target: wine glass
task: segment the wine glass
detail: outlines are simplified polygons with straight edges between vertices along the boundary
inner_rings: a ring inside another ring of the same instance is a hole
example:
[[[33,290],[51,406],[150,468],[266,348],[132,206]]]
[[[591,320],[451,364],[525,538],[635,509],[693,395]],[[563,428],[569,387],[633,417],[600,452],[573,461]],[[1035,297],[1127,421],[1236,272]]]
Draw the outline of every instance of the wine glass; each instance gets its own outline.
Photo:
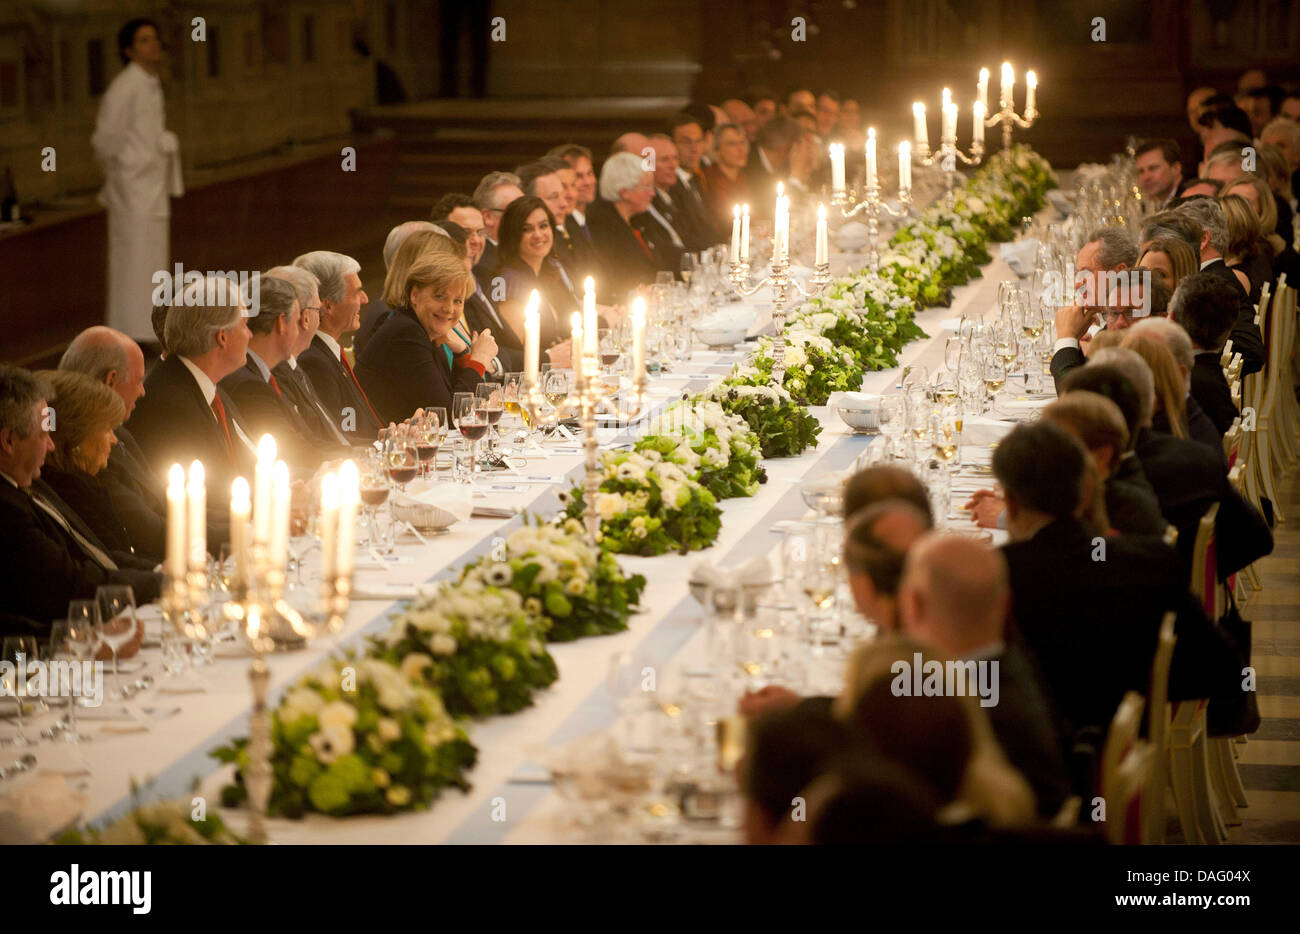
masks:
[[[488,432],[490,425],[485,412],[480,416],[478,409],[478,400],[475,393],[464,392],[453,395],[452,418],[461,435],[470,443],[470,476],[476,471],[476,462],[478,451],[478,443]]]
[[[607,374],[613,372],[613,368],[617,365],[622,355],[621,336],[621,330],[614,328],[601,328],[598,333],[599,339],[599,351],[602,366]]]
[[[5,637],[0,645],[0,655],[7,664],[4,669],[0,669],[0,686],[3,686],[4,694],[13,698],[16,705],[17,733],[10,741],[13,745],[21,747],[35,745],[35,742],[25,735],[24,729],[26,690],[28,663],[37,660],[37,643],[34,636],[13,635]]]
[[[359,492],[369,534],[369,546],[381,555],[391,553],[393,546],[392,538],[383,535],[379,525],[378,510],[388,499],[390,487],[390,481],[383,468],[382,461],[370,456],[363,461],[361,468]]]
[[[931,449],[936,460],[945,465],[953,463],[958,455],[960,440],[960,411],[956,404],[936,407],[931,417],[929,434]]]
[[[543,374],[542,383],[542,393],[547,402],[557,411],[562,408],[571,391],[572,379],[572,370],[553,368]]]
[[[51,660],[77,665],[84,671],[83,663],[92,659],[99,644],[99,636],[95,629],[85,617],[73,618],[54,622],[51,631],[49,654]],[[78,698],[69,692],[68,703],[67,728],[64,734],[65,740],[73,743],[90,741],[90,737],[81,734],[77,728],[76,717]]]
[[[122,688],[118,663],[120,649],[127,644],[136,636],[138,629],[135,600],[132,587],[123,585],[102,585],[97,588],[95,599],[98,605],[101,623],[101,640],[113,654],[113,671],[115,686],[110,696],[115,700],[122,697]]]
[[[385,468],[390,479],[404,492],[408,483],[415,478],[419,469],[419,458],[418,449],[406,432],[393,431],[385,442]]]
[[[684,252],[681,257],[679,269],[682,281],[689,287],[698,264],[696,256],[692,253],[688,252]]]
[[[511,417],[510,424],[527,426],[528,419],[525,410],[525,394],[523,372],[504,373],[502,385],[502,401],[504,412]],[[517,445],[519,437],[515,436],[513,440]]]
[[[1006,383],[1007,373],[1006,367],[1000,355],[995,355],[985,360],[983,367],[983,376],[984,386],[992,396],[992,411],[998,412],[998,398]]]
[[[487,437],[488,442],[487,446],[489,451],[493,450],[495,446],[494,439],[497,431],[496,427],[499,423],[504,413],[503,391],[501,385],[491,382],[479,383],[475,390],[476,401],[475,408],[476,415],[489,423],[489,431]]]

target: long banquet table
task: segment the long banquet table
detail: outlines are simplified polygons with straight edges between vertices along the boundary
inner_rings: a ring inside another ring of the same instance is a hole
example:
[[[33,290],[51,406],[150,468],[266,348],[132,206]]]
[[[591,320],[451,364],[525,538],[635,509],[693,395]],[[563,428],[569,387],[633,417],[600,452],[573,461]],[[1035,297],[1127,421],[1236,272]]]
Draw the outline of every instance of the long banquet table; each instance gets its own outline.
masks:
[[[764,461],[769,479],[755,497],[721,501],[722,531],[714,547],[702,552],[644,558],[619,556],[627,571],[645,574],[649,584],[627,632],[550,646],[561,676],[528,710],[471,723],[469,735],[479,750],[479,761],[469,775],[474,787],[467,793],[446,791],[429,810],[393,816],[334,819],[312,814],[300,821],[270,820],[270,840],[277,843],[455,843],[556,842],[540,816],[555,805],[551,786],[525,780],[540,752],[613,725],[618,713],[604,686],[611,656],[626,651],[660,669],[702,652],[701,608],[686,589],[690,568],[700,559],[728,567],[771,552],[781,541],[772,524],[802,517],[807,510],[798,490],[802,481],[851,466],[873,438],[852,433],[829,408],[812,408],[823,428],[818,445],[797,457]],[[95,740],[80,747],[91,769],[83,818],[93,824],[113,819],[144,799],[203,796],[214,806],[232,771],[209,757],[210,750],[247,733],[250,702],[247,659],[220,658],[200,672],[206,688],[202,693],[166,694],[155,688],[143,705],[181,708],[180,713],[150,722],[144,732],[108,734],[93,720],[82,724]],[[453,575],[468,559],[482,554],[523,520],[471,519],[420,546],[411,540],[399,547],[403,564],[358,569],[356,587],[361,590],[413,584]],[[363,638],[384,632],[397,601],[371,598],[353,602],[341,634],[320,639],[303,650],[270,656],[273,699],[331,652],[360,644]],[[996,257],[979,280],[957,289],[952,307],[923,310],[916,319],[929,336],[902,349],[901,364],[923,363],[932,371],[942,364],[944,340],[953,334],[942,325],[964,314],[980,317],[994,307],[998,281],[1016,276]],[[662,404],[724,376],[743,353],[697,352],[691,361],[677,364],[675,375],[652,379],[653,401]],[[496,475],[478,482],[494,505],[511,505],[548,516],[558,508],[556,485],[528,484],[514,490],[490,489],[511,484],[509,477]],[[582,476],[576,444],[571,452],[529,462],[524,474]],[[865,374],[863,392],[895,391],[900,368]],[[57,768],[72,752],[43,742],[36,750],[44,768]],[[158,671],[158,651],[141,653],[152,671]],[[840,255],[835,265],[859,267],[862,259]],[[243,812],[226,815],[237,830],[246,824]],[[133,798],[129,791],[132,782],[151,782]]]

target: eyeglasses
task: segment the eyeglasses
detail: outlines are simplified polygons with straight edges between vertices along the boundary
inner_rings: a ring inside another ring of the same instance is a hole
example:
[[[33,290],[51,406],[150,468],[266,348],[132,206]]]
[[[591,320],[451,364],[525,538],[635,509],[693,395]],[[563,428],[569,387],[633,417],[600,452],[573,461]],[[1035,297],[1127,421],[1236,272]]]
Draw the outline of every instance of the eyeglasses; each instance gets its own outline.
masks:
[[[1128,320],[1133,319],[1133,312],[1130,310],[1117,310],[1115,311],[1109,311],[1101,312],[1101,316],[1108,324],[1112,323],[1121,318]]]

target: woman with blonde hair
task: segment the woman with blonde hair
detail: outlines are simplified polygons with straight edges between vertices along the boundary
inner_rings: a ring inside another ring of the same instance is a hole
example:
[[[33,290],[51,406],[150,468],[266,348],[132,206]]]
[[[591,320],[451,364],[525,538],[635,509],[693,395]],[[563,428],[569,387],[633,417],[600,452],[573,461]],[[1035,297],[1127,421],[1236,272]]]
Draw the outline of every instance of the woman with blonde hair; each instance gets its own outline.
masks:
[[[1180,238],[1171,236],[1160,236],[1152,239],[1144,245],[1138,260],[1138,267],[1162,274],[1172,293],[1184,278],[1199,271],[1199,259],[1195,249],[1186,241]]]
[[[414,262],[428,252],[447,252],[463,261],[468,257],[466,248],[440,229],[416,231],[408,236],[394,254],[385,278],[382,299],[390,309],[397,309],[406,303],[402,293],[410,269]],[[453,328],[443,348],[454,368],[457,359],[468,351],[472,338],[470,329],[462,314],[462,318]],[[382,326],[382,321],[376,326]]]
[[[1225,263],[1242,284],[1252,303],[1258,303],[1264,284],[1272,279],[1272,258],[1270,245],[1261,238],[1261,230],[1258,216],[1246,200],[1235,193],[1219,198],[1228,231],[1228,248],[1224,257]],[[1238,187],[1238,191],[1250,189]]]
[[[1159,340],[1147,334],[1129,332],[1120,347],[1136,352],[1146,363],[1152,372],[1155,394],[1155,410],[1151,424],[1152,429],[1181,438],[1188,438],[1186,408],[1187,384],[1172,352]]]
[[[918,660],[945,663],[911,640],[894,635],[860,646],[849,659],[844,688],[831,707],[836,717],[862,731],[876,749],[927,780],[943,799],[938,821],[953,824],[979,818],[998,828],[1027,824],[1035,819],[1035,797],[1027,781],[1007,760],[994,735],[990,722],[976,695],[950,698],[907,697],[919,716],[922,705],[935,701],[933,715],[945,723],[941,730],[898,730],[893,718],[871,716],[872,709],[896,696],[892,684]],[[962,712],[954,719],[952,709],[938,709],[943,701],[950,707],[955,700]],[[965,746],[964,754],[952,755]]]

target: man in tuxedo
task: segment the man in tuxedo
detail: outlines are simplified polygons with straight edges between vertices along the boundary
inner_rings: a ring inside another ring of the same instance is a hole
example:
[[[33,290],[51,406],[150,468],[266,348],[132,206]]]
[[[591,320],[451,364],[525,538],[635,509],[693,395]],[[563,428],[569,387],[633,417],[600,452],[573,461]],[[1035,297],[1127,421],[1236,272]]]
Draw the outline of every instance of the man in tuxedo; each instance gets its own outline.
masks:
[[[51,411],[46,404],[51,389],[27,370],[0,364],[0,522],[6,533],[0,537],[0,593],[4,594],[5,612],[41,623],[64,617],[71,599],[91,599],[100,584],[129,584],[139,605],[156,600],[161,586],[161,576],[152,570],[152,562],[119,553],[111,554],[74,512],[38,479],[47,454],[55,449],[49,433]]]
[[[245,428],[237,406],[219,384],[222,379],[244,365],[250,334],[247,324],[247,310],[235,284],[225,277],[209,276],[190,285],[175,298],[168,312],[165,332],[169,355],[152,368],[145,380],[145,392],[127,423],[154,474],[163,479],[174,462],[186,466],[196,458],[204,463],[209,489],[228,490],[236,475],[250,476],[256,457],[255,441]]]
[[[597,179],[594,169],[591,152],[587,147],[574,143],[568,143],[556,147],[547,153],[548,156],[563,159],[570,167],[573,173],[574,202],[569,211],[568,221],[572,221],[579,227],[585,229],[585,213],[588,207],[596,198]],[[574,232],[570,226],[570,233]]]
[[[764,86],[754,86],[747,89],[743,97],[746,104],[752,109],[755,116],[756,126],[755,136],[757,131],[777,114],[777,104],[775,94],[771,89]]]
[[[710,246],[713,241],[705,218],[694,215],[690,198],[685,196],[679,203],[673,192],[679,185],[678,171],[680,164],[677,148],[670,137],[664,133],[650,136],[650,142],[655,154],[654,180],[656,189],[649,212],[664,229],[675,233],[683,250],[690,252],[697,252]]]
[[[676,274],[680,268],[681,257],[687,250],[685,239],[671,216],[672,211],[662,196],[665,183],[671,184],[671,180],[675,178],[677,163],[676,148],[667,136],[649,137],[650,146],[654,152],[654,167],[652,178],[655,189],[646,211],[632,218],[631,222],[651,245],[656,257],[658,268]],[[667,210],[667,215],[661,207]]]
[[[694,221],[697,235],[708,242],[705,246],[723,242],[724,233],[712,214],[709,204],[709,193],[703,179],[702,168],[700,161],[704,143],[704,134],[697,117],[682,111],[669,120],[667,131],[678,151],[677,179],[668,190],[674,204],[682,206]]]
[[[267,271],[263,277],[282,280],[293,288],[299,309],[298,339],[290,355],[271,369],[282,391],[292,401],[307,427],[313,442],[321,448],[349,446],[350,442],[334,418],[330,417],[305,370],[299,366],[297,358],[310,347],[319,329],[321,311],[316,276],[299,266],[277,266]]]
[[[1185,572],[1175,553],[1158,539],[1135,536],[1106,537],[1080,519],[1090,495],[1083,446],[1059,426],[1041,422],[1019,425],[1002,440],[994,454],[992,466],[1007,499],[1009,543],[1002,550],[1009,570],[1015,630],[1032,656],[1066,726],[1065,736],[1092,735],[1099,743],[1125,691],[1147,693],[1159,626],[1166,611],[1176,611],[1178,640],[1170,676],[1169,697],[1174,700],[1239,694],[1240,661],[1189,594]]]
[[[1098,315],[1106,310],[1103,306],[1109,298],[1105,274],[1126,272],[1137,264],[1138,246],[1127,232],[1118,227],[1102,227],[1093,232],[1077,253],[1075,265],[1075,293],[1091,297],[1092,304],[1075,303],[1058,309],[1056,316],[1057,339],[1050,365],[1059,395],[1064,374],[1084,363],[1086,358],[1081,343],[1089,339],[1087,332]],[[1117,307],[1114,322],[1106,321],[1107,329],[1124,329],[1133,317],[1120,314],[1124,309]],[[1126,290],[1119,295],[1132,297],[1132,290]]]
[[[997,662],[998,702],[987,709],[993,730],[1010,763],[1023,774],[1035,793],[1039,815],[1047,819],[1057,813],[1070,792],[1059,726],[1038,676],[1022,647],[1007,642],[1005,630],[1010,601],[1006,564],[998,551],[958,535],[931,533],[918,540],[908,552],[898,598],[902,634],[952,659],[978,663]]]
[[[290,357],[300,338],[301,315],[293,286],[285,280],[260,275],[258,309],[248,320],[251,337],[248,345],[246,363],[222,379],[219,384],[238,406],[246,428],[254,438],[268,433],[276,439],[278,456],[284,459],[295,474],[310,476],[323,459],[333,454],[344,454],[342,449],[332,451],[317,446],[306,421],[290,395],[285,392],[272,370]]]
[[[1178,145],[1175,141],[1168,139],[1152,139],[1141,144],[1136,151],[1136,165],[1139,185],[1154,211],[1165,210],[1175,198],[1178,185],[1182,178],[1182,167]]]
[[[320,326],[310,345],[298,358],[298,363],[305,371],[332,421],[353,445],[367,443],[375,438],[382,422],[367,398],[341,346],[344,335],[354,332],[360,325],[360,308],[369,301],[359,278],[360,265],[352,257],[328,251],[315,251],[297,257],[292,264],[313,273],[319,283]]]
[[[635,228],[632,219],[646,210],[653,195],[652,174],[643,169],[641,156],[623,151],[612,156],[602,166],[600,181],[600,199],[593,203],[588,214],[588,224],[608,282],[600,285],[602,290],[601,299],[606,303],[617,301],[638,285],[652,283],[660,266],[651,243]]]
[[[1224,344],[1234,324],[1237,293],[1221,278],[1203,273],[1197,273],[1184,279],[1175,293],[1171,306],[1172,319],[1184,329],[1191,343],[1194,356],[1191,372],[1191,396],[1210,419],[1221,436],[1227,431],[1238,414],[1220,360]]]
[[[905,559],[911,546],[934,527],[929,514],[905,499],[885,499],[859,509],[846,521],[843,558],[856,608],[860,614],[882,631],[889,632],[899,629],[898,594]]]
[[[1223,453],[1223,434],[1199,404],[1194,393],[1193,379],[1195,356],[1191,339],[1181,325],[1166,316],[1154,316],[1136,322],[1133,326],[1133,331],[1158,341],[1169,350],[1180,371],[1185,389],[1185,427],[1189,438],[1202,444],[1222,457]],[[1158,430],[1171,431],[1167,414],[1163,411],[1158,413],[1152,424]],[[1226,393],[1227,387],[1225,381],[1223,387]]]
[[[1238,297],[1236,318],[1228,336],[1233,340],[1234,351],[1242,354],[1242,376],[1258,372],[1264,367],[1267,355],[1258,326],[1254,323],[1255,309],[1249,300],[1248,294],[1222,259],[1228,245],[1228,231],[1225,217],[1219,204],[1212,198],[1193,198],[1181,204],[1175,211],[1197,224],[1201,230],[1199,241],[1192,244],[1198,249],[1201,261],[1200,271],[1218,277],[1233,287]]]
[[[161,557],[165,554],[166,506],[163,480],[151,470],[140,446],[124,424],[113,430],[118,442],[112,449],[107,466],[98,475],[137,555]],[[145,369],[143,353],[138,344],[126,334],[104,326],[94,326],[82,332],[70,343],[59,364],[59,369],[81,373],[104,383],[122,399],[128,420],[137,402],[145,393]],[[228,538],[228,508],[223,504],[209,502],[207,535],[210,545],[216,547]]]
[[[791,152],[804,136],[804,131],[797,122],[788,117],[777,117],[767,123],[759,133],[750,153],[746,168],[751,196],[751,215],[769,216],[775,201],[775,188],[778,181],[788,181],[791,174]]]
[[[472,196],[473,203],[480,210],[484,224],[486,243],[481,257],[473,272],[482,286],[490,290],[490,283],[497,266],[497,239],[500,222],[506,207],[512,202],[523,195],[519,177],[512,173],[498,171],[486,174],[476,187]]]

